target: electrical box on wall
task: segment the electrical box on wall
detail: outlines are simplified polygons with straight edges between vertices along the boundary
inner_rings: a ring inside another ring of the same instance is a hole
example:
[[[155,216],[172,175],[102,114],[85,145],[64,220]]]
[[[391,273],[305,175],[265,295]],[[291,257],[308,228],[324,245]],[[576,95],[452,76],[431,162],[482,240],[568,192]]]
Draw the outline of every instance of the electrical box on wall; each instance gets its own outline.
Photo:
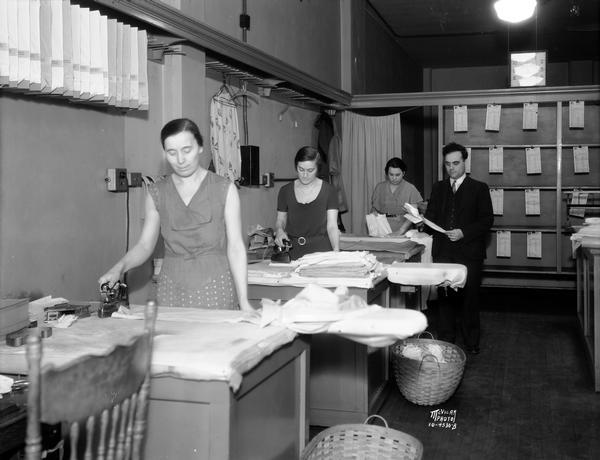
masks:
[[[108,168],[105,180],[107,184],[107,190],[113,192],[127,192],[129,187],[128,180],[127,170],[124,168]]]

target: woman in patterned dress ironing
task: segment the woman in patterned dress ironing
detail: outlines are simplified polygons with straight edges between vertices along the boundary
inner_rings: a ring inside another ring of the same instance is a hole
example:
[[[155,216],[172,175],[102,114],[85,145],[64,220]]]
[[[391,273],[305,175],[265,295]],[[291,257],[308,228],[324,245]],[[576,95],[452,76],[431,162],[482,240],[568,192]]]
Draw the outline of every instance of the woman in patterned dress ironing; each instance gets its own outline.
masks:
[[[234,309],[253,310],[247,299],[247,269],[246,250],[241,231],[240,202],[236,187],[230,181],[203,168],[200,161],[203,148],[203,139],[196,124],[191,120],[183,118],[169,121],[161,131],[161,141],[165,157],[174,172],[148,187],[145,202],[145,218],[141,235],[136,245],[106,273],[99,278],[99,283],[113,285],[129,270],[142,264],[152,255],[160,232],[165,242],[165,254],[158,280],[157,303],[162,306],[175,306],[217,309]]]

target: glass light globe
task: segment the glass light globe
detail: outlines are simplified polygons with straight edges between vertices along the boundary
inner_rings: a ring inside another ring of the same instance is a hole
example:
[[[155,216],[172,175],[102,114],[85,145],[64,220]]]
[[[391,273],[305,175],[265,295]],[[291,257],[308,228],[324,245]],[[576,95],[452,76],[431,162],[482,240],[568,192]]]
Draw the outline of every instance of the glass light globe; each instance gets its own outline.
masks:
[[[494,3],[494,7],[498,18],[504,21],[512,23],[519,23],[533,16],[537,4],[537,0],[499,0]]]

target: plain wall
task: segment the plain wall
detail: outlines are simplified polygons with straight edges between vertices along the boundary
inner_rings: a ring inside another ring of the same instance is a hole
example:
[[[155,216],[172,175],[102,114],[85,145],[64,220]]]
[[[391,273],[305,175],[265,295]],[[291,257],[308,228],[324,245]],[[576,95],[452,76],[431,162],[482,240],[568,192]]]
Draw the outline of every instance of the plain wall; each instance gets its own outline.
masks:
[[[253,0],[247,2],[247,13],[250,17],[250,28],[247,32],[246,43],[336,88],[340,88],[340,1]],[[228,0],[210,1],[204,0],[204,22],[220,31],[240,40],[243,32],[239,25],[239,16],[242,12],[242,0]]]
[[[97,281],[101,267],[108,267],[125,247],[125,194],[107,193],[104,179],[107,167],[124,167],[124,139],[123,116],[117,111],[72,104],[63,100],[12,94],[0,94],[0,294],[8,298],[45,295],[64,296],[73,299],[96,299]]]
[[[365,67],[364,72],[365,77],[364,90],[366,94],[409,92],[422,91],[422,66],[412,60],[399,45],[389,29],[371,8],[367,6],[365,16],[364,63]]]
[[[508,66],[485,66],[426,69],[431,75],[431,79],[424,91],[432,91],[472,90],[501,89],[509,87],[509,70]],[[594,85],[600,83],[600,78],[597,61],[574,61],[570,62],[547,63],[547,79],[546,86]]]

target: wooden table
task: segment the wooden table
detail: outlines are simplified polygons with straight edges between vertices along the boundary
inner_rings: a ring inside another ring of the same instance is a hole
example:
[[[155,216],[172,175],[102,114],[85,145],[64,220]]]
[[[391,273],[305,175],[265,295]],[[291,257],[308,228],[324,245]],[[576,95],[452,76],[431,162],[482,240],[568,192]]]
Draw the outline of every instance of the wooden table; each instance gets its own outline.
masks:
[[[161,344],[157,334],[177,334],[178,326],[172,323],[160,322],[160,310],[152,370],[158,366],[161,373],[152,377],[145,459],[237,459],[298,458],[308,438],[307,399],[309,345],[305,339],[298,337],[282,345],[243,374],[241,383],[236,392],[227,380],[206,380],[174,377],[178,370],[165,374],[165,361],[155,362],[160,358]],[[53,353],[62,362],[74,359],[79,351],[71,344],[81,336],[82,347],[87,351],[96,340],[100,347],[110,348],[118,339],[111,341],[108,337],[125,337],[142,329],[142,321],[100,319],[94,317],[78,321],[67,330],[55,330],[53,336],[44,342],[48,352],[47,358],[52,359]],[[0,345],[0,373],[26,373],[27,367],[22,350]],[[203,334],[215,329],[215,324],[186,324],[189,333],[197,329]],[[221,327],[244,330],[255,326],[233,323]],[[69,357],[71,347],[73,356]]]
[[[309,425],[326,426],[345,423],[362,423],[366,417],[379,409],[389,390],[388,348],[372,348],[335,335],[319,334],[310,337],[311,343],[309,399]],[[286,301],[296,296],[304,288],[299,286],[271,285],[262,285],[252,282],[248,287],[248,297],[255,305],[263,298]],[[349,287],[349,292],[362,298],[369,304],[376,304],[387,308],[389,284],[385,276],[376,279],[372,288]]]
[[[587,353],[590,361],[595,391],[600,393],[600,238],[594,238],[584,237],[581,245],[577,251],[577,312]]]
[[[226,382],[189,380],[166,377],[156,377],[152,379],[149,410],[149,420],[145,459],[244,459],[297,458],[308,438],[307,404],[306,397],[308,353],[308,343],[299,338],[266,358],[257,366],[244,375],[241,387],[234,394]]]

